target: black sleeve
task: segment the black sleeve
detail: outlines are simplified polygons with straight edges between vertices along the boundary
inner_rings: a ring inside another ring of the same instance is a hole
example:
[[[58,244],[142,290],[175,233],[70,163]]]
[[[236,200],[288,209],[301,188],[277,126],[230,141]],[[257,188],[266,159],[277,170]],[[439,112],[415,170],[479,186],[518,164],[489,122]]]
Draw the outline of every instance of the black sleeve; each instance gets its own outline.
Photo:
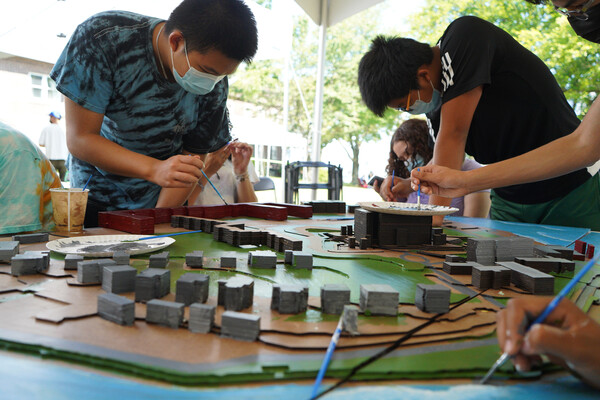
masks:
[[[477,17],[467,16],[455,20],[446,30],[439,43],[442,68],[443,102],[444,103],[469,91],[478,86],[490,84],[494,59],[498,44],[496,39],[498,27]]]

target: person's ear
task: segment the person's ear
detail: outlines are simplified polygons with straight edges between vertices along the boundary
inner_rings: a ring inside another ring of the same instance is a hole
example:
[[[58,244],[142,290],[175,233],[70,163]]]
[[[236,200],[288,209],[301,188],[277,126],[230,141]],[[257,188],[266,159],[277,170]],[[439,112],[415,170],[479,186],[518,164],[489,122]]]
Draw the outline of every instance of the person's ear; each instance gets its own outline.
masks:
[[[419,87],[422,88],[430,87],[430,82],[432,81],[432,77],[431,72],[429,66],[425,65],[423,65],[417,69],[417,80],[419,84]]]
[[[174,53],[178,50],[183,48],[185,42],[184,38],[182,34],[179,30],[175,29],[169,34],[168,41],[169,45]]]

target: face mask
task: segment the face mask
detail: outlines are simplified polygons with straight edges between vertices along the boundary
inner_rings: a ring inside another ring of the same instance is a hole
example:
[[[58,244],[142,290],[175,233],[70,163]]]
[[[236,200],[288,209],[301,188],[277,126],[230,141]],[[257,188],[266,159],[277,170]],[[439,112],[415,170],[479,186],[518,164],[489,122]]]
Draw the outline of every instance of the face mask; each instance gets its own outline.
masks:
[[[181,77],[175,68],[173,60],[173,52],[171,48],[172,71],[176,81],[181,86],[188,92],[198,95],[204,95],[212,91],[214,87],[225,75],[217,76],[199,71],[191,66],[188,57],[186,44],[184,42],[184,46],[186,58],[189,68],[183,77]]]
[[[432,98],[430,102],[425,102],[420,99],[420,91],[418,92],[419,98],[414,104],[410,106],[410,109],[406,111],[413,115],[425,114],[435,110],[440,106],[441,102],[441,92],[435,89],[431,81],[430,80],[431,87],[432,85],[433,93]]]
[[[423,157],[421,155],[417,154],[408,160],[404,160],[404,164],[408,171],[409,172],[410,172],[414,169],[422,166],[425,165],[425,161]]]
[[[570,16],[568,20],[573,29],[577,35],[591,42],[600,43],[600,5],[596,5],[589,9],[586,13],[588,16],[588,20],[579,20]]]

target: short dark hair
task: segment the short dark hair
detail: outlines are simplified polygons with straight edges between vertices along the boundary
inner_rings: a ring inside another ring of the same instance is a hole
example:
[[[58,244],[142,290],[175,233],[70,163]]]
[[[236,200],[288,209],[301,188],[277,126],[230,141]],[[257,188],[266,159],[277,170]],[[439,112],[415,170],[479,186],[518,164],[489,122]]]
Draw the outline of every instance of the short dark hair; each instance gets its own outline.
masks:
[[[429,128],[425,120],[416,118],[412,118],[403,122],[398,128],[392,137],[390,144],[390,150],[388,164],[386,171],[390,176],[393,172],[397,176],[404,178],[410,177],[410,173],[403,162],[395,153],[393,149],[394,144],[399,141],[404,141],[411,145],[412,151],[409,157],[415,157],[415,155],[420,155],[426,164],[433,158],[433,149],[429,133]]]
[[[548,0],[524,0],[530,3],[538,5],[540,4],[544,4],[548,3]]]
[[[379,117],[383,116],[388,104],[392,99],[402,97],[408,94],[409,90],[418,89],[417,71],[420,66],[431,63],[433,59],[433,51],[428,44],[418,42],[412,39],[406,38],[377,36],[372,42],[368,52],[362,58],[359,64],[358,75],[358,83],[363,101],[370,110]]]
[[[198,51],[202,53],[212,50],[218,50],[229,58],[250,63],[256,52],[258,44],[258,36],[255,18],[249,7],[241,0],[183,0],[181,4],[174,9],[165,25],[165,32],[169,34],[176,29],[180,30],[185,38],[188,51]]]

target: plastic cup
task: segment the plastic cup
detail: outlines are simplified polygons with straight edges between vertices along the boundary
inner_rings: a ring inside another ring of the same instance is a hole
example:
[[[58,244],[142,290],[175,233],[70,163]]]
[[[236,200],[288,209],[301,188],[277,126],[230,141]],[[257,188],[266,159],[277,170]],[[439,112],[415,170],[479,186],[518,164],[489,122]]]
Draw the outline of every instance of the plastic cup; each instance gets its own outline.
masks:
[[[87,188],[84,192],[81,188],[72,188],[68,189],[58,188],[50,189],[53,209],[53,214],[56,228],[56,231],[63,232],[77,233],[83,231],[83,227],[89,191]]]

